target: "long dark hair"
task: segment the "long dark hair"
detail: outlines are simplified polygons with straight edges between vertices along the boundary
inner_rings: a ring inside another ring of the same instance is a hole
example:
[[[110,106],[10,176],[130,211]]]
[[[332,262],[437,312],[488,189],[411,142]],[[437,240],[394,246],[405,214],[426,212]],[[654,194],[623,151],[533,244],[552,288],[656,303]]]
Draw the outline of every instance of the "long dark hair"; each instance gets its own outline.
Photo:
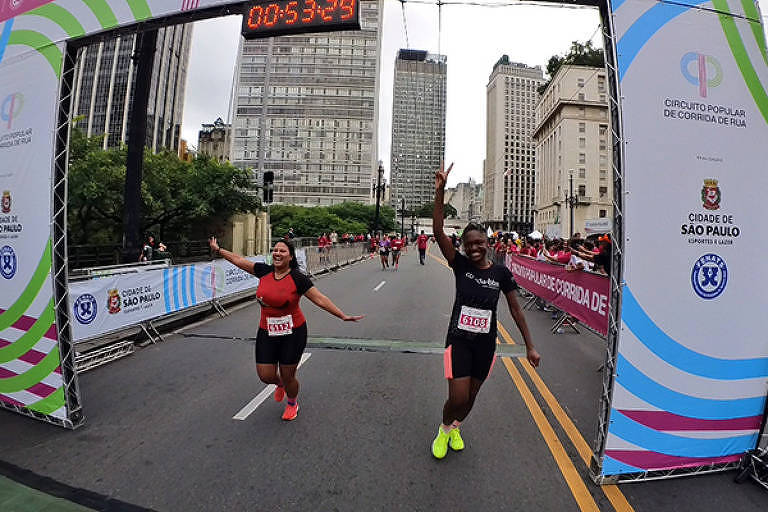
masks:
[[[275,247],[279,242],[287,246],[291,259],[289,263],[289,267],[293,270],[299,269],[298,262],[296,258],[296,252],[294,243],[290,240],[283,239],[276,241]]]

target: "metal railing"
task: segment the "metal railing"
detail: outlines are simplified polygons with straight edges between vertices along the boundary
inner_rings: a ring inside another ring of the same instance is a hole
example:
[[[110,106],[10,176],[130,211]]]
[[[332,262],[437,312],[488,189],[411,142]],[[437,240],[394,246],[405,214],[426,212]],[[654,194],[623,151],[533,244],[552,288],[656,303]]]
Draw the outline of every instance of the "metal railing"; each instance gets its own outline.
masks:
[[[367,242],[356,242],[348,244],[339,243],[329,247],[321,248],[316,245],[303,247],[306,252],[307,273],[314,274],[330,271],[359,260],[368,255]]]

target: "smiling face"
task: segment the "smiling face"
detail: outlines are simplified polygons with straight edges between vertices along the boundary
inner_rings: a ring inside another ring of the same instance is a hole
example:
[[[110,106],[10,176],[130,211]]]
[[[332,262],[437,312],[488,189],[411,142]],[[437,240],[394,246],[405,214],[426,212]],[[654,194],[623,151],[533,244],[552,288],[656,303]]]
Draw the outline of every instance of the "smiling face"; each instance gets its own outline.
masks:
[[[279,242],[275,244],[272,252],[272,256],[273,264],[276,270],[284,270],[288,268],[292,259],[288,246],[285,243]]]
[[[465,254],[472,263],[476,265],[483,266],[487,261],[488,245],[486,235],[478,230],[471,230],[465,232],[462,238]]]

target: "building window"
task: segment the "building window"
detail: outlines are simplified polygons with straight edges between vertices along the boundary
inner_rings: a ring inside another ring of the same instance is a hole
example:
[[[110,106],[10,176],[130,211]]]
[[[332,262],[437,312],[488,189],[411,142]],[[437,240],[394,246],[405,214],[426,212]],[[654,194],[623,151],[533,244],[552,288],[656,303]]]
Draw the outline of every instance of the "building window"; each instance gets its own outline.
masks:
[[[586,177],[586,173],[585,168],[579,168],[578,173],[578,177],[583,179]]]
[[[580,137],[579,140],[579,148],[585,148],[586,146],[586,140],[584,137]]]
[[[579,133],[585,133],[585,124],[584,122],[580,122],[579,124],[578,122],[578,129]]]
[[[586,194],[586,185],[582,184],[580,185],[578,185],[578,195],[581,196],[585,196]]]
[[[607,211],[603,209],[599,210],[599,217],[601,218],[605,218],[607,215]]]
[[[585,157],[585,153],[579,153],[579,158],[578,163],[585,163],[586,159]]]
[[[607,187],[605,187],[601,186],[600,188],[599,186],[599,193],[601,198],[605,196],[607,193]]]

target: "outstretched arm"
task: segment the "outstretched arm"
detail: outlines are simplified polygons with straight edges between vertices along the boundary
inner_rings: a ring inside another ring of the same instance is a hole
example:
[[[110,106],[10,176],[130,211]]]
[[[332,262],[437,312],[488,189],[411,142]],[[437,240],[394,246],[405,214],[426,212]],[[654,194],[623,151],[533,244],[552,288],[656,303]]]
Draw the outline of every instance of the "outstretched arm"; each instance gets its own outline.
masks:
[[[447,170],[444,170],[444,165],[442,162],[440,170],[436,172],[435,183],[435,195],[433,211],[433,230],[434,236],[443,255],[451,267],[455,258],[456,251],[450,239],[444,232],[444,194],[447,177],[453,167],[452,163]]]
[[[540,356],[533,346],[530,334],[524,314],[518,303],[514,290],[505,293],[505,295],[510,312],[517,326],[523,337],[526,346],[527,354],[527,358],[529,362],[534,368],[538,366],[540,362]]]
[[[344,321],[357,321],[365,317],[365,315],[361,315],[351,316],[347,315],[342,311],[326,296],[320,292],[317,288],[313,286],[308,290],[304,294],[308,299],[321,308]]]
[[[215,237],[209,237],[209,245],[212,251],[218,254],[225,259],[236,266],[249,273],[253,273],[254,267],[254,263],[239,255],[227,250],[220,248]]]

